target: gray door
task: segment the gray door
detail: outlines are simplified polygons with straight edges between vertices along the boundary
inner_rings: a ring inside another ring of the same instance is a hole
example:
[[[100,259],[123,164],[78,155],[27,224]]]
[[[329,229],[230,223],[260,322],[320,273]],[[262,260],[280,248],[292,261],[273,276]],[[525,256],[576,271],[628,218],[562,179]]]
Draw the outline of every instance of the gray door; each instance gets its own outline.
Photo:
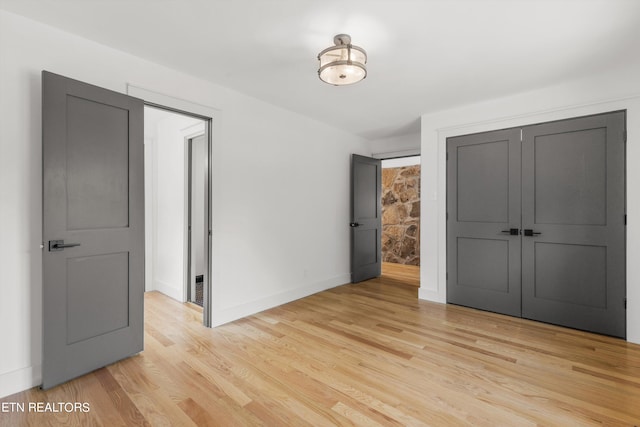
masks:
[[[622,337],[626,334],[626,317],[624,299],[626,294],[625,273],[625,151],[624,143],[625,112],[606,114],[548,123],[523,128],[522,163],[522,226],[524,233],[522,240],[522,315],[527,318]]]
[[[625,217],[625,112],[616,112],[518,128],[452,138],[447,141],[447,296],[448,302],[595,332],[622,337],[626,336]]]
[[[352,198],[351,246],[351,281],[355,283],[372,278],[381,276],[381,160],[353,154],[351,169]]]
[[[447,142],[447,302],[515,316],[521,315],[520,238],[520,129],[509,129],[485,133],[449,138]]]
[[[139,352],[143,350],[144,231],[143,144],[143,101],[134,98],[47,72],[43,72],[43,234],[44,238],[43,269],[43,372],[42,387],[46,389]]]

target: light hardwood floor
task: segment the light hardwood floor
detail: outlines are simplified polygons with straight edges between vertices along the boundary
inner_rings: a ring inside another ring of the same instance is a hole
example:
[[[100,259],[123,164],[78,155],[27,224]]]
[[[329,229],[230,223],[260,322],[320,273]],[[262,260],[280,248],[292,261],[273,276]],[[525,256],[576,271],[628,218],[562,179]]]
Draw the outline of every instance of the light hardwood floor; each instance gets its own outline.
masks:
[[[90,413],[54,414],[0,413],[1,426],[89,425],[211,426],[332,426],[337,425],[386,426],[461,425],[484,426],[545,426],[640,425],[640,346],[616,339],[454,306],[417,301],[417,287],[386,284],[382,278],[358,284],[341,286],[214,329],[200,326],[200,312],[157,293],[146,294],[145,352],[48,391],[34,389],[5,398],[3,402],[89,402]]]
[[[399,264],[398,263],[382,262],[381,274],[383,279],[387,279],[388,282],[396,281],[400,284],[405,284],[420,287],[420,267],[418,266]]]

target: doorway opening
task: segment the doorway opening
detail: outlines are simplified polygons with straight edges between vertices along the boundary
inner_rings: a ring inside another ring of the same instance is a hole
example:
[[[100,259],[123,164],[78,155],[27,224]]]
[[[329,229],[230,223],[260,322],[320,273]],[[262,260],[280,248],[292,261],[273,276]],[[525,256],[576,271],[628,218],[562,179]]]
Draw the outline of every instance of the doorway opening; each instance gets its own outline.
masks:
[[[387,279],[418,287],[420,286],[420,181],[421,159],[420,155],[404,157],[383,159],[381,163],[382,169],[382,192],[381,196],[382,222],[381,242],[382,276]]]
[[[161,292],[179,301],[194,304],[202,308],[204,324],[208,326],[210,296],[210,206],[209,197],[211,138],[210,133],[210,118],[153,104],[145,104],[145,245],[145,290]]]

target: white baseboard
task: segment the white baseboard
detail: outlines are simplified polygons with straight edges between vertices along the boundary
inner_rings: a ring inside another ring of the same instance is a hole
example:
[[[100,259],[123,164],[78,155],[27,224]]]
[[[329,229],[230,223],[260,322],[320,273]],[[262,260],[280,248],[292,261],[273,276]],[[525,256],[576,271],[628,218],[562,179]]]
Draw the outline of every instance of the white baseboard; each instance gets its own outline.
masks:
[[[423,288],[419,288],[418,294],[418,298],[422,300],[425,300],[438,303],[446,303],[445,299],[439,292],[430,290]]]
[[[158,291],[176,300],[181,302],[185,302],[183,299],[183,291],[182,287],[176,287],[172,285],[162,281],[158,280],[154,280],[153,290]]]
[[[0,399],[11,395],[31,388],[41,384],[42,372],[42,367],[40,366],[33,366],[6,373],[0,375]]]
[[[287,291],[254,301],[228,308],[222,309],[213,309],[212,314],[212,326],[215,327],[280,305],[326,290],[335,287],[350,283],[350,274],[344,274],[339,276],[318,282],[312,284],[304,287]]]

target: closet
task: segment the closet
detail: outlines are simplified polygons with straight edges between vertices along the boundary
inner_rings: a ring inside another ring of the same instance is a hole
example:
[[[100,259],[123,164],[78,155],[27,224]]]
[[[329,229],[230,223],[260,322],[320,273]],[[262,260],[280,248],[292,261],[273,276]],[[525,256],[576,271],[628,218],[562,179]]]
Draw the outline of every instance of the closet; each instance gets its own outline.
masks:
[[[626,336],[625,216],[625,111],[620,111],[502,130],[447,138],[447,302],[619,337]]]

